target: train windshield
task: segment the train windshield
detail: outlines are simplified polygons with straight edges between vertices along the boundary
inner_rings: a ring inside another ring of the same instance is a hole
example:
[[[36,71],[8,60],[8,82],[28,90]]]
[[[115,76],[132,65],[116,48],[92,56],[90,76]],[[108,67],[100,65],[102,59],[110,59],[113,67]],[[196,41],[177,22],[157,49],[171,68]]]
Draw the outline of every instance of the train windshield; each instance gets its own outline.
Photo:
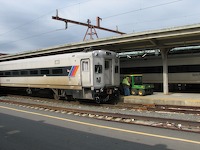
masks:
[[[142,85],[142,76],[136,76],[134,77],[135,81],[135,84],[138,85]]]
[[[95,65],[95,73],[102,73],[102,65]]]

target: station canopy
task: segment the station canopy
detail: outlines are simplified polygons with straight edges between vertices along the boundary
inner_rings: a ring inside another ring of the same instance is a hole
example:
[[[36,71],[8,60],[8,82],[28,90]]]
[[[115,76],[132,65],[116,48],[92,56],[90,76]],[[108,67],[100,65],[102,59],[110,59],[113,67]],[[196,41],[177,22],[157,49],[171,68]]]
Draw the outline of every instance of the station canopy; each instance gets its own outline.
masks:
[[[31,51],[24,52],[10,55],[1,55],[0,57],[0,61],[14,60],[17,59],[34,57],[50,55],[65,53],[78,52],[82,51],[87,48],[98,49],[103,49],[110,50],[114,51],[118,53],[129,52],[154,49],[172,49],[178,47],[196,46],[200,45],[200,24],[193,24],[195,25],[191,25],[169,28],[157,30],[154,30],[142,32],[127,34],[122,35],[118,36],[99,39],[85,41],[81,42],[73,43],[62,45]]]

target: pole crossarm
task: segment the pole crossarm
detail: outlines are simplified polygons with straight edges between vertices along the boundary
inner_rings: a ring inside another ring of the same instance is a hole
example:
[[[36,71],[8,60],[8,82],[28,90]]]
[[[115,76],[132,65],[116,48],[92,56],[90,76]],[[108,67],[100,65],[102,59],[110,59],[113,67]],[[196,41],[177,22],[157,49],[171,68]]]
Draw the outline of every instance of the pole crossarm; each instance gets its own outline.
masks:
[[[94,28],[103,30],[116,33],[121,34],[125,34],[125,33],[115,30],[109,29],[94,25],[92,25],[88,23],[84,23],[80,22],[67,19],[61,18],[57,16],[52,16],[52,19],[63,21],[67,23],[69,22],[70,23],[81,25],[88,27],[91,27],[89,28],[93,27]]]

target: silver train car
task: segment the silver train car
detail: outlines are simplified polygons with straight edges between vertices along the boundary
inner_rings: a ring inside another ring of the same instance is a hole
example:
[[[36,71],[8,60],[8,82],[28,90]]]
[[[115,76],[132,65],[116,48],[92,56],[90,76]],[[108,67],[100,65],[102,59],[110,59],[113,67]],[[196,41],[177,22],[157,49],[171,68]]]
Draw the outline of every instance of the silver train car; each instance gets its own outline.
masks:
[[[104,50],[96,50],[92,51],[61,54],[31,58],[20,59],[0,62],[0,87],[19,87],[26,88],[28,93],[31,93],[33,89],[50,89],[53,91],[55,99],[60,99],[62,96],[66,99],[83,99],[94,100],[98,103],[111,100],[112,98],[116,99],[118,96],[118,87],[120,83],[119,60],[118,56],[115,52]]]
[[[168,57],[168,67],[169,77],[168,75],[169,83],[169,90],[172,91],[190,91],[188,90],[195,91],[200,91],[200,53],[190,53],[186,54],[169,54]],[[139,57],[128,59],[121,59],[120,62],[120,70],[122,74],[143,74],[143,82],[146,83],[154,84],[155,88],[155,90],[160,91],[164,90],[163,89],[163,73],[162,60],[161,56],[149,56],[142,58],[143,57]]]

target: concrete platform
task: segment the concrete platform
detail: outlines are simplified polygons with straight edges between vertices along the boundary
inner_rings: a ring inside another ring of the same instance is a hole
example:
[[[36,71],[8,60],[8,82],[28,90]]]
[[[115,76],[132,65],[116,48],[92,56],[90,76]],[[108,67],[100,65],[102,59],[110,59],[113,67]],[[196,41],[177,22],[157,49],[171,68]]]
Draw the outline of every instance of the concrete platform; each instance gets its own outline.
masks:
[[[158,92],[154,92],[154,94],[153,95],[139,96],[132,96],[134,95],[128,96],[122,96],[121,99],[124,103],[144,104],[148,104],[167,105],[173,105],[190,106],[199,106],[200,108],[200,92],[199,94],[193,93],[170,93],[169,95],[165,95],[162,93]]]

